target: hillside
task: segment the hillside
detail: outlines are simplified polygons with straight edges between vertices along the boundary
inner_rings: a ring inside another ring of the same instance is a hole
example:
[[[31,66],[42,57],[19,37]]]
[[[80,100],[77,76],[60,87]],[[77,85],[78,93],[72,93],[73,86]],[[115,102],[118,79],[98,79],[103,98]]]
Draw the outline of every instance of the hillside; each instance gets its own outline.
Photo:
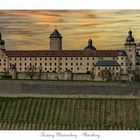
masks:
[[[125,95],[133,95],[140,94],[140,83],[136,82],[129,83],[113,82],[102,82],[82,81],[45,81],[25,80],[0,80],[0,96],[11,96],[15,95],[20,96],[25,96],[33,94],[34,96],[38,95],[42,96],[40,95],[120,95],[118,96]]]
[[[106,98],[104,97],[100,98],[96,97],[92,98],[69,98],[71,97],[65,98],[51,98],[47,97],[42,98],[28,97],[0,97],[0,129],[3,130],[61,130],[117,130],[123,130],[123,129],[127,130],[140,129],[140,98],[134,97],[127,97],[129,98],[124,97],[120,98],[110,97]]]

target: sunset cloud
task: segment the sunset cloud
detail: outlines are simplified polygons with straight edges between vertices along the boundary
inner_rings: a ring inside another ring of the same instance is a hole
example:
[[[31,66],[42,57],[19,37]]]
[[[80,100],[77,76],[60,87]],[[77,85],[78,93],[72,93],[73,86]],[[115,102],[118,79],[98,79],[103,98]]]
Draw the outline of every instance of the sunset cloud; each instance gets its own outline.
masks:
[[[140,19],[140,10],[10,10],[12,11],[6,10],[0,10],[0,30],[6,43],[6,49],[34,49],[38,50],[49,49],[49,36],[56,26],[61,33],[63,37],[63,49],[83,49],[87,45],[87,41],[89,38],[93,39],[94,44],[97,49],[123,49],[125,40],[128,30],[132,30],[136,41],[139,42],[140,40],[140,22],[139,17]]]

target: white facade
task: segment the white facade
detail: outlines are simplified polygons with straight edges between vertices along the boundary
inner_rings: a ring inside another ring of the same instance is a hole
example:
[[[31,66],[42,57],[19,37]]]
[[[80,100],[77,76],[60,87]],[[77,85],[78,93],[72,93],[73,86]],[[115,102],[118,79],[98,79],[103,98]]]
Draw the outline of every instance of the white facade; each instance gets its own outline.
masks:
[[[130,31],[127,38],[124,46],[126,50],[96,50],[95,47],[92,50],[92,43],[87,46],[86,49],[82,50],[63,51],[62,48],[62,37],[61,35],[58,31],[53,34],[50,35],[50,50],[38,51],[8,51],[4,49],[4,48],[0,50],[0,72],[2,73],[9,72],[11,65],[15,65],[17,73],[26,72],[24,73],[28,72],[29,68],[34,65],[34,72],[40,72],[40,70],[45,73],[52,72],[64,72],[68,70],[69,70],[73,73],[94,73],[94,74],[96,78],[94,79],[99,79],[99,74],[102,70],[106,70],[108,69],[115,75],[122,75],[132,73],[136,74],[135,73],[137,69],[139,71],[140,68],[138,64],[140,59],[139,54],[140,54],[140,50],[137,46],[132,36],[132,32]],[[96,66],[97,61],[104,61],[102,60],[108,61],[112,60],[117,62],[119,66]]]

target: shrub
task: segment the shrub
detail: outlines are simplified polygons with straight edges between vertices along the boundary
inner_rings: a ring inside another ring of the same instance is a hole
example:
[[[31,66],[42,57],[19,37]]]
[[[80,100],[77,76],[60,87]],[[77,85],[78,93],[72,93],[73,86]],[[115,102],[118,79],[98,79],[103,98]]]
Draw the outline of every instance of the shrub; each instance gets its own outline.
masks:
[[[2,75],[1,78],[2,79],[6,80],[7,79],[12,79],[12,76],[10,75]]]

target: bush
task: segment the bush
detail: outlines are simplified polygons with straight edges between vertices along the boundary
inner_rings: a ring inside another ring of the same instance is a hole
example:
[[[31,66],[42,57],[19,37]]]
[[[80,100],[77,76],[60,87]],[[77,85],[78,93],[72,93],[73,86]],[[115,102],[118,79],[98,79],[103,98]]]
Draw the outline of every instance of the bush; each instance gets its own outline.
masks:
[[[10,75],[3,75],[2,74],[1,79],[5,80],[8,79],[12,79],[12,76]]]

